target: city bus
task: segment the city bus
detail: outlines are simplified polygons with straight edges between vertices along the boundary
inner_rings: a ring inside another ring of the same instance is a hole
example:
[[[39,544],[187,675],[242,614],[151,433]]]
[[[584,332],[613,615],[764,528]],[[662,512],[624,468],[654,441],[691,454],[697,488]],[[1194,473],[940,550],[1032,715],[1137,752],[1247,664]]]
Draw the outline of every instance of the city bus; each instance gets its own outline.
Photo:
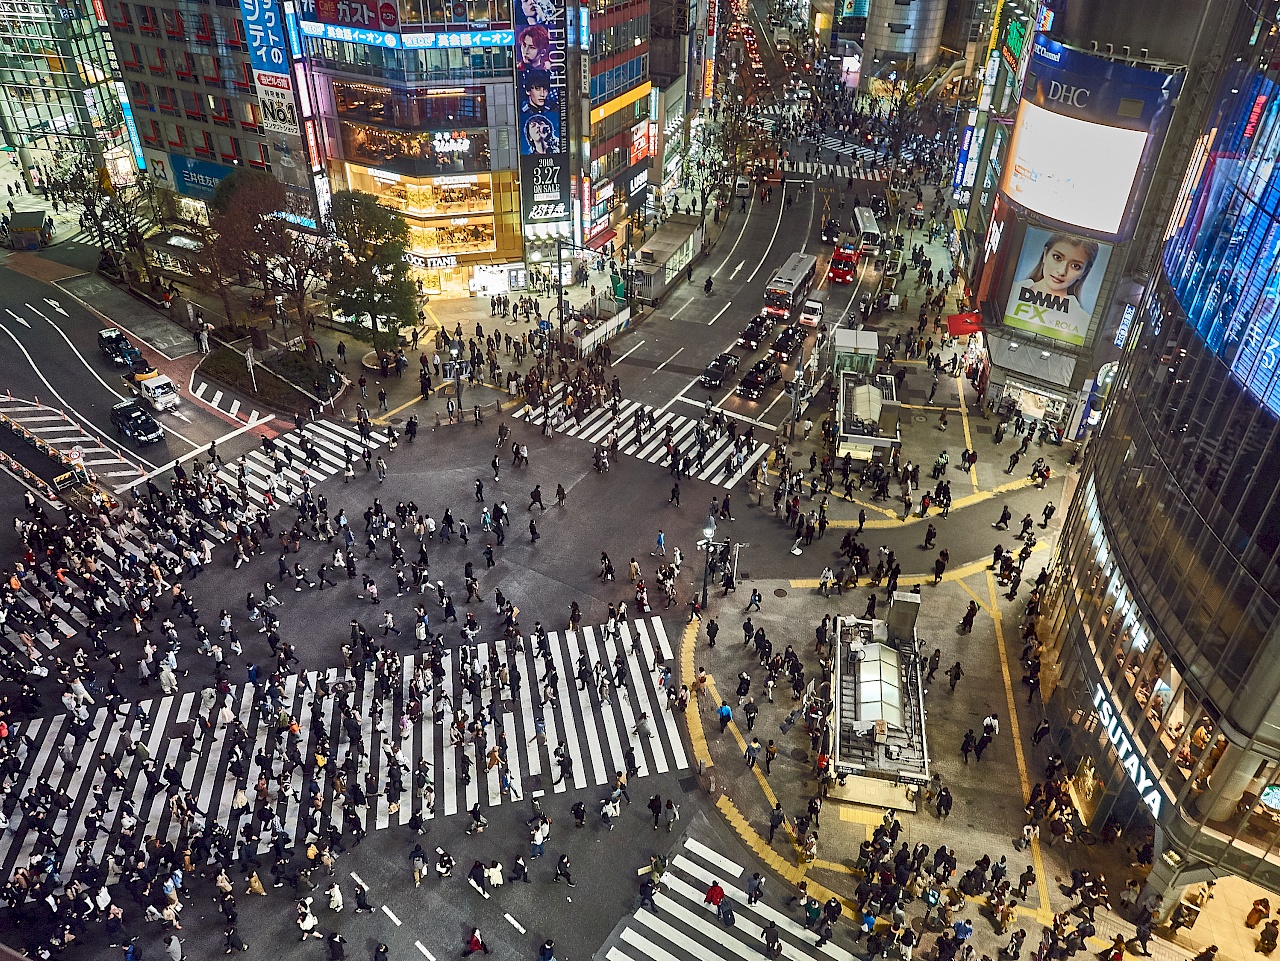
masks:
[[[829,273],[829,280],[833,283],[843,284],[853,282],[856,276],[857,268],[861,254],[860,245],[851,237],[846,235],[837,246],[833,252]]]
[[[880,251],[881,235],[874,213],[868,208],[862,206],[854,209],[854,225],[855,231],[861,238],[861,250],[863,254],[876,254]]]
[[[766,288],[764,311],[775,318],[789,319],[800,306],[811,287],[815,276],[817,260],[815,256],[801,253],[794,253],[774,275]]]

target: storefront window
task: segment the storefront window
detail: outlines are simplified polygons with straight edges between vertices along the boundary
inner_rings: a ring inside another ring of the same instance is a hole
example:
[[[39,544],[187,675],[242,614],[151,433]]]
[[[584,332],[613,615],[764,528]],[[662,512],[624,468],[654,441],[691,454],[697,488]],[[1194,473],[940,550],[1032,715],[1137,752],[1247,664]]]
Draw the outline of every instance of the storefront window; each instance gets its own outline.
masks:
[[[418,180],[404,178],[381,171],[375,171],[348,165],[348,175],[352,188],[374,194],[381,204],[412,217],[454,216],[494,212],[494,201],[490,173]]]
[[[389,130],[343,120],[340,125],[344,155],[347,160],[367,166],[411,176],[429,176],[443,174],[459,174],[488,170],[490,166],[488,135],[486,131],[443,130],[415,133]]]
[[[335,110],[338,118],[393,128],[416,130],[483,127],[488,125],[486,97],[483,87],[407,89],[339,81],[333,81]]]
[[[496,236],[492,218],[467,218],[463,217],[426,226],[410,222],[411,250],[431,255],[489,252],[496,250]]]

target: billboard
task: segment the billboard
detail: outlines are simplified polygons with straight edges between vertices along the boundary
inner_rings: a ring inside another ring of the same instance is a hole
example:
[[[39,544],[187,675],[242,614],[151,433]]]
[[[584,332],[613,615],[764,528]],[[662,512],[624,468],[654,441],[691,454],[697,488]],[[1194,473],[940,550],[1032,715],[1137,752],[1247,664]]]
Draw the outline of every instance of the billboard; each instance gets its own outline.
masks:
[[[235,168],[219,165],[169,152],[168,159],[174,188],[183,195],[205,200],[212,199],[221,180],[231,174]]]
[[[1115,63],[1073,51],[1039,34],[1035,39],[1012,137],[1001,189],[1010,199],[1043,217],[1090,232],[1118,237],[1129,229],[1125,217],[1138,193],[1145,160],[1156,156],[1163,127],[1181,85],[1181,77]]]
[[[250,60],[254,70],[287,75],[289,68],[289,61],[284,32],[284,15],[278,0],[239,0],[249,49]]]
[[[521,189],[524,226],[569,221],[570,199],[569,157],[567,146],[567,92],[566,69],[567,24],[565,0],[546,0],[540,3],[520,3],[516,5],[516,69]]]
[[[399,30],[398,5],[390,0],[325,0],[315,0],[314,10],[316,19],[322,23],[335,25],[395,32]]]
[[[1112,248],[1108,245],[1077,235],[1028,225],[1025,230],[1004,313],[1003,325],[1077,346],[1084,345]]]

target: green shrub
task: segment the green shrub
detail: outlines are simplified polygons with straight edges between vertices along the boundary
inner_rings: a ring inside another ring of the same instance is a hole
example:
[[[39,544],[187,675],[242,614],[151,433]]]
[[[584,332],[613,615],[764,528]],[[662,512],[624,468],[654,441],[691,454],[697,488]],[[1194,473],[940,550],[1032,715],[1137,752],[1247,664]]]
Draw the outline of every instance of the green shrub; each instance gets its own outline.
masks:
[[[310,408],[313,402],[309,392],[305,394],[288,382],[260,365],[255,366],[257,388],[256,393],[242,353],[225,347],[219,347],[212,350],[204,359],[197,370],[211,381],[275,410],[290,414]]]

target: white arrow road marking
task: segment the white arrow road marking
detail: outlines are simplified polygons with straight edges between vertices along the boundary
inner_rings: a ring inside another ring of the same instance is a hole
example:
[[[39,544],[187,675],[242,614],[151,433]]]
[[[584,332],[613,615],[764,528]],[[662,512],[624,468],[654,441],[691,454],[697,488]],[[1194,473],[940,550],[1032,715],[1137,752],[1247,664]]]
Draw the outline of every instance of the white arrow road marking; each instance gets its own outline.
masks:
[[[31,326],[28,321],[15,313],[10,309],[6,308],[6,311],[13,319],[29,329]]]
[[[55,311],[64,316],[68,316],[68,314],[58,301],[49,298],[45,298],[45,302],[51,306]]]
[[[736,276],[739,271],[745,266],[745,260],[737,265],[733,270],[730,275],[731,279]]]

